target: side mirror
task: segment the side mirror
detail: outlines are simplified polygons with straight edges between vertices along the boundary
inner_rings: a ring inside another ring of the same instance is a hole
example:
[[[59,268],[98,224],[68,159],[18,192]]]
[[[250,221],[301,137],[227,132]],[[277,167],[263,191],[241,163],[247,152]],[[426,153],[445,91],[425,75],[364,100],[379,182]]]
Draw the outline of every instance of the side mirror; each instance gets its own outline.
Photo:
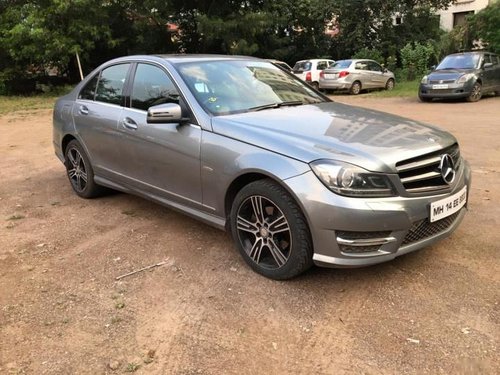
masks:
[[[432,65],[430,69],[432,70],[432,71],[436,69],[436,65]]]
[[[162,123],[180,123],[188,119],[182,117],[182,110],[180,105],[175,103],[164,103],[166,104],[161,104],[150,107],[147,112],[147,123],[155,123],[153,124]]]
[[[483,67],[485,68],[489,68],[493,66],[493,63],[489,62],[490,63],[484,63]]]

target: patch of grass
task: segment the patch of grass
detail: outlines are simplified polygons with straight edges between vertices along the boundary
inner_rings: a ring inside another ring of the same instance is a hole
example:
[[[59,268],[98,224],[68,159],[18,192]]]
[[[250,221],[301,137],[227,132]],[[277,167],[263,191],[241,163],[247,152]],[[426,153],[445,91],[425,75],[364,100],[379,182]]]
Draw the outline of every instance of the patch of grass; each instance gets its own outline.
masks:
[[[19,220],[24,219],[25,217],[24,215],[16,214],[14,214],[7,218],[8,221]]]
[[[404,81],[402,82],[396,82],[395,88],[390,91],[384,90],[376,91],[372,91],[366,95],[377,97],[415,97],[418,95],[418,91],[419,81]]]
[[[10,113],[18,111],[28,111],[44,109],[49,109],[53,107],[55,102],[57,98],[56,96],[50,96],[42,95],[40,96],[32,96],[28,97],[16,96],[0,96],[0,115],[4,115]]]
[[[121,322],[122,322],[123,319],[120,317],[115,317],[117,316],[113,317],[112,317],[110,321],[112,325],[113,324],[117,324]]]
[[[140,366],[139,364],[133,363],[128,363],[126,367],[126,372],[134,372],[138,370]]]
[[[137,216],[137,213],[133,210],[122,210],[121,213],[128,216],[135,217]]]
[[[73,88],[70,86],[63,86],[55,88],[50,92],[42,94],[30,96],[0,96],[0,115],[4,115],[10,113],[18,111],[29,111],[30,113],[34,110],[47,109],[52,109],[57,98],[69,92]]]
[[[115,308],[118,309],[123,309],[125,307],[125,303],[121,302],[119,302],[115,304]]]

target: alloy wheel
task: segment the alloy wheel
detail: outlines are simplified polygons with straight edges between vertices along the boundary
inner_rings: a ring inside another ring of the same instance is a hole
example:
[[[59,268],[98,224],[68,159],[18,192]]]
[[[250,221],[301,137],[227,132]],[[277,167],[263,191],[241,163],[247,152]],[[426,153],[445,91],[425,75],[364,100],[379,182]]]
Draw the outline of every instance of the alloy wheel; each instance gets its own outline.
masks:
[[[79,192],[83,192],[87,185],[88,176],[87,175],[87,169],[83,158],[78,149],[71,147],[67,153],[68,161],[67,166],[67,170],[68,176],[75,190]]]
[[[479,83],[475,83],[473,87],[468,99],[472,102],[475,102],[480,100],[482,95],[481,89],[481,85]]]
[[[238,238],[245,252],[252,261],[259,266],[268,269],[278,269],[285,265],[289,258],[292,250],[292,235],[289,223],[286,217],[276,204],[269,199],[259,195],[252,195],[242,202],[237,213],[237,228]]]
[[[356,95],[358,95],[361,91],[361,86],[359,82],[354,82],[351,87],[351,94]]]

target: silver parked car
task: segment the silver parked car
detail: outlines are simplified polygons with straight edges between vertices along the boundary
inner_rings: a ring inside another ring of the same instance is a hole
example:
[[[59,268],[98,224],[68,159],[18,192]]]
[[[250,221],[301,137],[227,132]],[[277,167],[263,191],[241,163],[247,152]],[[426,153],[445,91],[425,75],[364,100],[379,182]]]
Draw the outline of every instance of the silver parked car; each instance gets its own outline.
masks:
[[[171,56],[132,56],[112,60],[97,68],[69,94],[55,103],[53,140],[56,154],[65,165],[69,181],[76,194],[84,198],[96,197],[106,188],[132,193],[185,213],[221,229],[230,230],[241,256],[257,272],[273,279],[291,279],[314,264],[324,266],[362,266],[383,262],[431,244],[451,234],[465,215],[470,181],[469,165],[461,156],[457,140],[447,132],[400,117],[332,102],[299,79],[264,60],[230,56],[175,55]]]
[[[349,90],[350,94],[358,95],[362,90],[381,89],[392,90],[395,85],[395,79],[394,74],[383,67],[374,60],[360,59],[351,59],[349,60],[340,60],[331,65],[320,74],[319,83],[319,89],[328,90]]]

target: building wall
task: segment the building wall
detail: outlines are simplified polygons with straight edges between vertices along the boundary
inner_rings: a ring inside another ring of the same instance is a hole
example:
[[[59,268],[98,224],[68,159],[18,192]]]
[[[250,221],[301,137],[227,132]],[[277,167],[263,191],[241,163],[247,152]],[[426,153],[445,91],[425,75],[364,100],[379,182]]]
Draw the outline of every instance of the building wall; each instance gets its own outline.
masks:
[[[445,30],[448,31],[452,29],[454,25],[454,14],[456,13],[467,12],[471,11],[476,13],[485,8],[489,3],[494,2],[491,0],[457,0],[455,4],[451,5],[448,9],[442,9],[437,11],[440,17],[440,27]]]

